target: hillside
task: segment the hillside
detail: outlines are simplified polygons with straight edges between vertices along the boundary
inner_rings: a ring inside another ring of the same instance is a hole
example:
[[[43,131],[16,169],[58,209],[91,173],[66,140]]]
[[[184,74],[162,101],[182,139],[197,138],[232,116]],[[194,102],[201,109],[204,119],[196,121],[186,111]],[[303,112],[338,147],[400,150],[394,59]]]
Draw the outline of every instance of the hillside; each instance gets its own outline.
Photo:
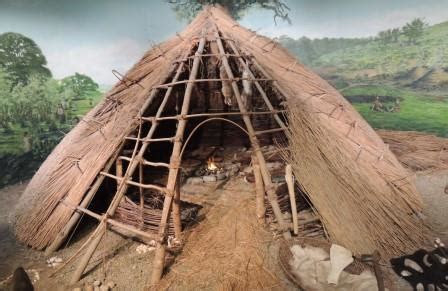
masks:
[[[422,37],[414,44],[407,41],[404,36],[400,36],[397,42],[385,43],[378,39],[373,39],[365,44],[359,45],[322,55],[312,63],[312,67],[318,68],[333,67],[344,71],[343,75],[349,79],[362,79],[382,76],[388,78],[390,77],[405,78],[412,82],[418,81],[420,77],[425,77],[431,81],[440,80],[441,85],[436,82],[431,85],[440,85],[444,87],[448,85],[448,73],[446,69],[448,68],[448,21],[440,24],[429,27],[425,29]],[[412,74],[418,69],[423,72],[416,75]]]
[[[358,83],[371,81],[392,83],[399,86],[410,86],[419,89],[448,89],[448,21],[436,25],[425,27],[422,35],[415,42],[410,42],[402,32],[395,40],[385,40],[380,37],[345,39],[329,39],[311,40],[304,38],[295,40],[285,37],[278,38],[280,42],[299,57],[303,62],[331,81],[342,80]],[[320,49],[323,43],[328,49]]]
[[[421,36],[411,42],[401,30],[394,36],[381,31],[377,37],[349,39],[345,38],[331,39],[327,38],[311,40],[305,37],[296,40],[286,37],[280,37],[279,41],[293,53],[297,55],[301,61],[311,68],[339,89],[342,93],[374,128],[381,129],[429,132],[445,138],[448,134],[448,21],[436,25],[423,27]],[[372,110],[373,101],[378,97],[385,109],[380,112]],[[397,110],[392,110],[397,99],[401,107]]]

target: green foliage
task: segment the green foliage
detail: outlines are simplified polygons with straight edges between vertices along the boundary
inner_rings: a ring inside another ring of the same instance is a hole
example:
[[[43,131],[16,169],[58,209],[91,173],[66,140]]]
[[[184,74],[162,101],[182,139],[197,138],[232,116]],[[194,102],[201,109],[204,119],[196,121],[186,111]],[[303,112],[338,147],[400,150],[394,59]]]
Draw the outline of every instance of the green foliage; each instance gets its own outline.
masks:
[[[44,78],[51,77],[51,72],[46,66],[46,59],[42,52],[35,42],[29,38],[17,33],[8,32],[0,35],[0,68],[7,72],[12,86],[20,84],[26,84],[31,76],[34,75]]]
[[[409,42],[412,43],[416,43],[419,38],[423,35],[424,29],[427,25],[422,19],[418,18],[417,18],[412,21],[408,23],[402,28],[403,32],[403,34],[407,37]]]
[[[391,43],[395,43],[398,42],[401,32],[400,28],[395,28],[393,29],[389,29],[384,31],[380,31],[377,36],[377,40],[379,40],[380,44],[385,45],[387,45]]]
[[[196,14],[202,10],[204,6],[219,4],[226,8],[235,19],[240,19],[249,8],[254,7],[270,10],[274,12],[274,22],[278,18],[290,22],[288,15],[289,8],[283,0],[167,0],[165,1],[173,5],[171,6],[180,18],[191,20],[196,16]]]
[[[344,38],[334,38],[312,39],[305,37],[296,40],[291,38],[287,36],[280,36],[277,40],[285,47],[297,55],[298,55],[301,61],[302,62],[308,65],[313,65],[316,60],[321,56],[335,51],[343,50],[351,48],[368,43],[371,39],[356,38],[352,39]]]
[[[432,68],[448,68],[448,21],[434,26],[426,27],[418,42],[414,43],[407,43],[408,38],[403,33],[398,33],[397,39],[385,44],[378,38],[348,39],[342,40],[340,45],[330,45],[330,42],[326,41],[327,45],[326,50],[318,50],[314,47],[315,59],[310,62],[307,61],[309,54],[300,49],[299,40],[295,40],[289,39],[284,45],[292,52],[298,56],[301,61],[310,66],[316,68],[322,67],[327,68],[331,68],[337,76],[355,82],[370,82],[369,79],[373,81],[395,80],[391,77],[399,77],[402,75],[406,75],[415,68],[424,68],[428,71]],[[317,40],[313,38],[312,43],[325,43],[324,39]],[[408,79],[408,83],[415,81],[415,79]],[[391,34],[397,33],[392,29]],[[301,56],[305,56],[304,61]],[[373,76],[377,79],[372,80]]]
[[[85,99],[91,95],[98,91],[99,87],[97,83],[96,83],[89,77],[83,74],[75,73],[75,75],[67,77],[62,80],[62,85],[64,89],[70,90],[74,93],[73,100],[80,100]]]
[[[78,75],[73,78],[69,78],[69,84],[51,79],[43,79],[38,76],[31,76],[27,84],[19,84],[10,89],[8,78],[6,73],[0,71],[0,129],[3,137],[9,137],[4,140],[0,140],[0,156],[6,153],[17,154],[26,152],[25,139],[29,139],[33,155],[37,160],[45,157],[71,128],[73,119],[83,115],[100,99],[101,93],[94,89],[98,86],[87,76]],[[88,97],[88,99],[78,100],[73,100],[72,96],[79,96]],[[74,83],[77,94],[73,91]]]

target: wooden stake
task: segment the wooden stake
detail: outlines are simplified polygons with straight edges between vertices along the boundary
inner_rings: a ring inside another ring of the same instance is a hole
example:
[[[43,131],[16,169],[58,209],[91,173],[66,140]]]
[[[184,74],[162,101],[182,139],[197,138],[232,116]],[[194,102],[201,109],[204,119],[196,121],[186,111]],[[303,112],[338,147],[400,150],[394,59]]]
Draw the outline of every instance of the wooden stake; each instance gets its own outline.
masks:
[[[295,235],[298,235],[298,218],[296,202],[295,196],[294,185],[294,181],[292,173],[292,168],[290,164],[286,165],[285,174],[285,178],[288,188],[289,195],[290,199],[291,208],[293,224],[293,231]]]
[[[144,212],[144,194],[143,190],[145,190],[141,187],[139,187],[140,208],[141,220],[141,227],[143,230],[144,224],[144,216],[143,218]],[[140,161],[139,166],[139,182],[140,184],[144,184],[143,177],[144,174],[143,169],[143,165]]]
[[[256,211],[257,219],[260,224],[264,224],[265,222],[265,216],[266,210],[264,201],[265,199],[265,192],[261,173],[259,165],[255,157],[252,158],[253,170],[255,179],[256,193]]]
[[[165,236],[168,218],[169,217],[176,185],[177,177],[180,164],[180,154],[182,147],[182,140],[187,123],[187,120],[181,119],[178,123],[172,153],[170,160],[170,169],[168,174],[167,189],[167,195],[165,195],[164,205],[163,207],[159,230],[159,240],[157,244],[157,250],[155,254],[153,270],[151,278],[151,285],[155,285],[160,281],[163,270],[165,251]],[[180,115],[188,115],[192,92],[195,85],[193,81],[196,79],[201,60],[201,54],[204,49],[206,40],[205,37],[205,30],[200,40],[190,73],[188,82],[184,93],[184,97]]]
[[[175,237],[179,240],[181,240],[182,227],[181,216],[181,207],[180,194],[180,190],[181,184],[180,186],[181,178],[179,173],[177,176],[177,181],[175,189],[175,194],[173,202],[172,216],[174,225]]]

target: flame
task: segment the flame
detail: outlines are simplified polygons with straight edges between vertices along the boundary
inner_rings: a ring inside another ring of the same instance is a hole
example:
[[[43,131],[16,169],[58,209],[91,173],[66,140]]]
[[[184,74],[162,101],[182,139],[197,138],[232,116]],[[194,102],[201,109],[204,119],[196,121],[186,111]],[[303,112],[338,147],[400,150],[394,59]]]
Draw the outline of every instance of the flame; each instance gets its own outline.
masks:
[[[218,166],[215,164],[214,159],[213,157],[212,157],[208,159],[207,162],[207,169],[211,171],[213,171],[218,170]]]

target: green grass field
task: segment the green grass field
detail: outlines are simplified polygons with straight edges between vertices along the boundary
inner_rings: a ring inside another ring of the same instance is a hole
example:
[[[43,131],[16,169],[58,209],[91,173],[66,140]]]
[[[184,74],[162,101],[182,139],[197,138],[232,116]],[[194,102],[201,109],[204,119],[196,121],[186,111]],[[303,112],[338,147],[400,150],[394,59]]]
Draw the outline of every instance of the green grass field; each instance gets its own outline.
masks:
[[[379,86],[360,86],[344,89],[342,93],[345,97],[356,96],[388,96],[401,98],[401,108],[399,112],[377,112],[371,111],[372,103],[353,103],[353,105],[369,123],[373,127],[377,129],[402,130],[405,131],[418,131],[432,133],[442,137],[448,137],[448,100],[438,100],[433,97],[410,91],[387,87]]]

